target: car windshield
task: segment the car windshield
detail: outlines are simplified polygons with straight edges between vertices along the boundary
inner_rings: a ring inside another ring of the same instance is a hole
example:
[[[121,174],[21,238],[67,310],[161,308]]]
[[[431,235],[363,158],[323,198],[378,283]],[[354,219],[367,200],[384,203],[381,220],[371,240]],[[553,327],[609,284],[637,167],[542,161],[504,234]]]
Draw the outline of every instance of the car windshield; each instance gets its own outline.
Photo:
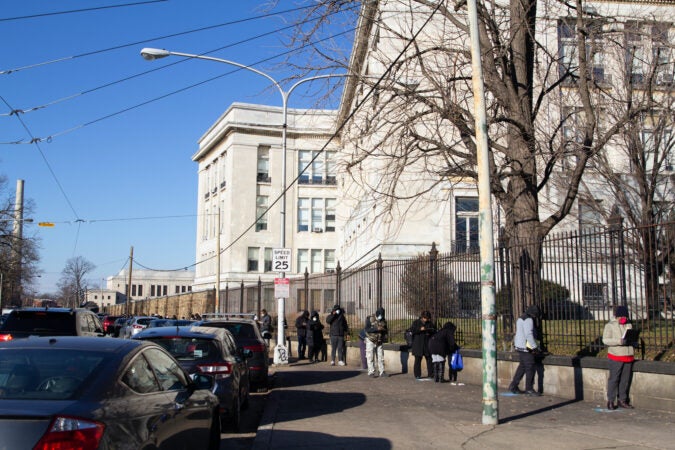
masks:
[[[178,361],[211,361],[219,358],[219,353],[217,348],[212,339],[180,337],[154,337],[148,340],[156,343],[164,348],[175,357]]]
[[[53,349],[15,349],[7,348],[0,350],[0,400],[7,399],[51,400],[58,399],[70,399],[75,398],[80,388],[85,385],[85,380],[91,375],[97,372],[98,367],[104,363],[105,357],[102,353],[77,350]]]
[[[68,312],[44,311],[14,311],[7,319],[3,326],[3,330],[18,332],[35,332],[35,333],[56,335],[61,334],[71,334],[76,329],[75,322],[75,314]]]
[[[251,324],[241,323],[227,323],[218,325],[219,327],[224,328],[230,331],[235,338],[256,338],[257,336],[253,327]]]
[[[151,320],[153,320],[153,318],[138,318],[136,321],[137,324],[144,325],[148,325]]]

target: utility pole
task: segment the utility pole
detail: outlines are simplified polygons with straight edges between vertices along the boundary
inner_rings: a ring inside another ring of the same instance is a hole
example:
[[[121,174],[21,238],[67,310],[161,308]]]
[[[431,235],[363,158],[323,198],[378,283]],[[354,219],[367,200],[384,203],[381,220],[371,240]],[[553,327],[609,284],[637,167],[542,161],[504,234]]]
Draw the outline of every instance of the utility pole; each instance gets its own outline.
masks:
[[[126,292],[126,315],[128,316],[130,315],[131,289],[132,278],[133,256],[133,245],[130,249],[129,266],[129,271],[127,287]]]
[[[24,180],[18,179],[16,184],[16,188],[14,212],[13,234],[12,257],[12,263],[14,267],[14,279],[12,283],[14,287],[11,291],[10,304],[21,306],[22,282],[23,227],[24,217],[23,219],[24,201]]]
[[[216,266],[216,272],[215,295],[215,313],[220,313],[220,285],[221,265],[220,267],[221,259],[221,235],[221,210],[218,206],[217,221],[216,250],[217,255]]]

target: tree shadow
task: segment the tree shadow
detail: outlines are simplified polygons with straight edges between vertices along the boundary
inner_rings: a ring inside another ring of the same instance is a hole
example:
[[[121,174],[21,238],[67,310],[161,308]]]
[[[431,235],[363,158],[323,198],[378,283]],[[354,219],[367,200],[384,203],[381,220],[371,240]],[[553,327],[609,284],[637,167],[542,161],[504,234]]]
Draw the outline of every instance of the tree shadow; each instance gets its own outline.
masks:
[[[283,380],[275,380],[276,387],[291,388],[344,380],[358,376],[363,373],[358,370],[332,370],[327,367],[326,370],[318,370],[316,365],[312,365],[311,370],[295,370],[292,376],[283,376]],[[277,372],[277,377],[283,373]]]
[[[558,409],[578,402],[582,400],[573,399],[575,400],[569,400],[559,403],[534,410],[525,412],[524,413],[502,418],[499,420],[499,424],[520,420],[533,416]]]
[[[338,392],[332,393],[316,391],[287,389],[285,385],[285,389],[277,391],[267,400],[275,403],[269,406],[275,409],[274,418],[263,417],[260,424],[262,426],[271,424],[266,422],[271,421],[276,424],[285,422],[296,421],[326,415],[338,413],[361,406],[366,402],[366,395],[359,392]],[[297,405],[304,405],[299,409]]]
[[[311,445],[312,448],[341,448],[345,449],[354,448],[366,448],[370,450],[389,450],[393,448],[392,443],[387,439],[371,437],[353,436],[337,436],[325,433],[306,431],[284,430],[275,430],[274,433],[269,433],[261,432],[256,438],[252,449],[259,450],[272,448],[277,449],[297,449],[300,443],[304,443],[303,447]]]

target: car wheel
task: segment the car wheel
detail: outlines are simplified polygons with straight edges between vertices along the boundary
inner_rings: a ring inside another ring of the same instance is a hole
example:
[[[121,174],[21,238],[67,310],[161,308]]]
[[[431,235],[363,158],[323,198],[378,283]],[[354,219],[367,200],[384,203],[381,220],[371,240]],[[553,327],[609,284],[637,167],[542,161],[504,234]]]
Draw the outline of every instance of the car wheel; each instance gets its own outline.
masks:
[[[214,414],[209,434],[209,441],[208,450],[219,450],[221,442],[221,425],[217,409]]]

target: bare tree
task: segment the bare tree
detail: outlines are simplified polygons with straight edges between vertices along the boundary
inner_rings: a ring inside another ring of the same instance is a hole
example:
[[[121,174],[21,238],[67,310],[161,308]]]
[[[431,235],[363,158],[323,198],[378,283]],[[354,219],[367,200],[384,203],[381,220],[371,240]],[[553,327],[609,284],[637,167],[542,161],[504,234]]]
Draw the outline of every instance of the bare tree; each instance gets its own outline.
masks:
[[[67,307],[78,307],[85,302],[85,293],[88,286],[88,280],[85,278],[87,274],[95,270],[96,266],[82,256],[77,256],[67,260],[58,284],[60,291],[61,303]]]
[[[514,313],[519,314],[527,304],[540,302],[541,240],[573,211],[588,166],[620,131],[654,108],[649,102],[635,104],[618,99],[616,85],[607,76],[613,66],[600,64],[609,46],[621,48],[625,55],[613,63],[623,67],[627,45],[622,23],[644,14],[643,5],[608,7],[599,12],[581,0],[570,2],[527,0],[478,3],[479,34],[487,102],[491,191],[504,213],[505,236],[512,250]],[[363,206],[367,201],[384,222],[401,223],[401,216],[424,203],[438,201],[439,188],[477,180],[469,31],[465,3],[427,0],[390,0],[363,3],[356,38],[357,43],[348,66],[354,77],[348,81],[341,111],[346,159],[344,167],[356,187],[354,195]],[[316,17],[329,18],[337,9],[350,7],[352,2],[316,1],[311,13]],[[610,102],[623,104],[609,120],[605,120],[605,105]],[[317,28],[299,27],[305,43]],[[315,55],[325,54],[323,47]]]

